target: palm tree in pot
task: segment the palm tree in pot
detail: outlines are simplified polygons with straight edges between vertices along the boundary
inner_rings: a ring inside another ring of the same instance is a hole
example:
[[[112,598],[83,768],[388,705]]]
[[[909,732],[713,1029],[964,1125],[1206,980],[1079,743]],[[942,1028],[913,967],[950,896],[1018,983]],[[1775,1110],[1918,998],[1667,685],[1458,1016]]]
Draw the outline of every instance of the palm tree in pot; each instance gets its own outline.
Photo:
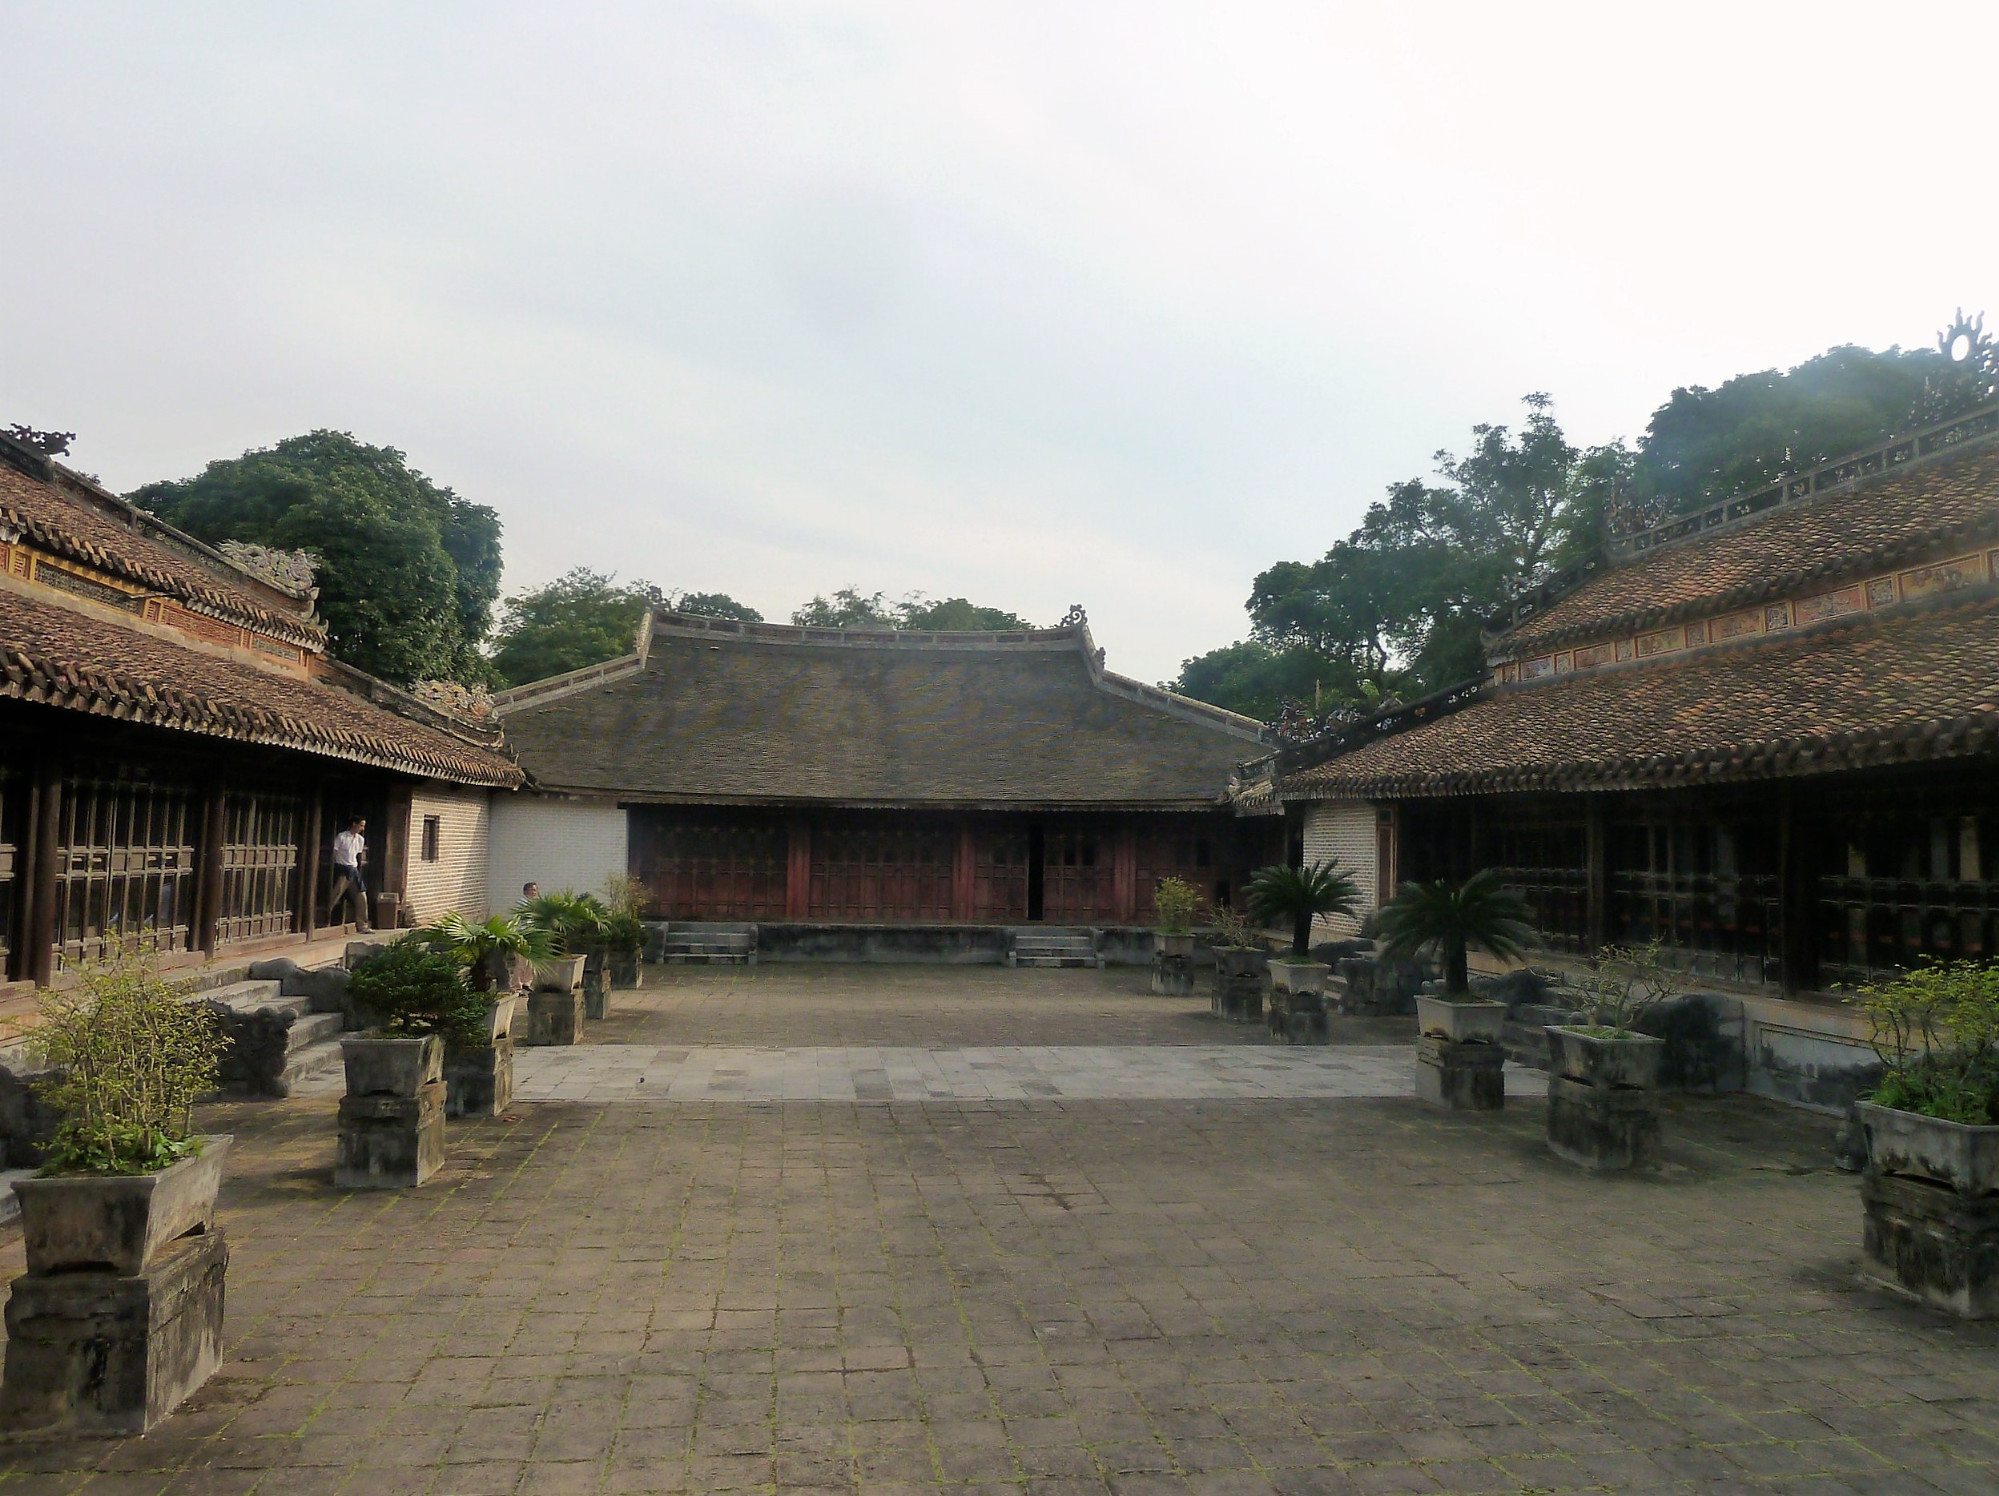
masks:
[[[1361,890],[1333,859],[1298,867],[1270,866],[1253,873],[1245,891],[1252,916],[1266,924],[1289,925],[1292,935],[1290,954],[1297,961],[1309,960],[1312,926],[1316,918],[1337,914],[1351,916],[1362,898]]]
[[[1434,950],[1443,966],[1446,999],[1462,1000],[1469,996],[1468,951],[1474,946],[1505,962],[1521,958],[1536,940],[1531,907],[1516,893],[1505,886],[1497,870],[1485,869],[1456,885],[1445,881],[1407,883],[1380,911],[1379,930],[1384,955],[1414,959],[1426,950]]]

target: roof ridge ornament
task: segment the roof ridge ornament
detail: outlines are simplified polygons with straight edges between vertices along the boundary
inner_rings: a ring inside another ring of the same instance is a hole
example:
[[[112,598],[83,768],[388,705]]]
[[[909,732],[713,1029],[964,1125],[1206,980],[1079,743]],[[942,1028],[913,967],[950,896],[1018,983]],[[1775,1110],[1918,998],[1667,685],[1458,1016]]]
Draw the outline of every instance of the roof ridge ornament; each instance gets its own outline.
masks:
[[[1072,603],[1057,627],[1062,628],[1069,628],[1086,627],[1088,622],[1086,611],[1080,603]]]
[[[316,583],[313,558],[304,550],[285,550],[237,540],[223,540],[217,547],[221,554],[240,570],[279,589],[302,597],[313,593]]]

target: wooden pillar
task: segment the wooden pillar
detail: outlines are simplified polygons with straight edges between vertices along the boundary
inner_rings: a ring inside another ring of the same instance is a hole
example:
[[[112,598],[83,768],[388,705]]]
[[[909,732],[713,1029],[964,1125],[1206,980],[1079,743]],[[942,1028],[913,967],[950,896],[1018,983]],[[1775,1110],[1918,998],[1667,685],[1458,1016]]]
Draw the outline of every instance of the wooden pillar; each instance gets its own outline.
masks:
[[[26,867],[22,882],[28,900],[23,922],[25,957],[22,974],[39,985],[47,986],[52,978],[55,960],[57,886],[59,877],[60,827],[64,786],[59,765],[47,760],[40,767],[32,793]]]
[[[1112,842],[1113,872],[1113,899],[1116,919],[1123,924],[1139,923],[1137,884],[1137,829],[1129,824],[1121,824],[1114,831]],[[1227,869],[1228,863],[1219,855],[1222,849],[1222,838],[1218,836],[1216,865]]]
[[[1810,987],[1816,979],[1816,965],[1812,937],[1812,903],[1806,840],[1799,830],[1795,802],[1795,786],[1787,780],[1778,786],[1779,874],[1779,949],[1782,966],[1782,989],[1788,993]]]
[[[1592,794],[1585,797],[1586,830],[1586,943],[1589,951],[1593,953],[1609,943],[1609,896],[1610,888],[1606,812],[1603,795]]]
[[[787,831],[787,857],[785,895],[785,914],[788,919],[802,920],[810,917],[811,899],[812,836],[810,821],[801,818],[790,822]]]
[[[299,849],[301,864],[299,871],[299,909],[296,927],[309,942],[316,932],[316,912],[318,896],[319,851],[322,834],[324,791],[316,785],[309,798],[303,834]]]
[[[219,785],[212,785],[205,791],[200,838],[196,848],[196,925],[193,942],[202,953],[212,956],[216,950],[222,888],[222,846],[225,833],[225,794]]]
[[[952,876],[952,917],[956,920],[968,922],[974,918],[976,903],[975,897],[976,859],[975,829],[972,819],[968,817],[959,824]]]
[[[390,787],[386,797],[387,813],[381,847],[379,885],[372,876],[369,882],[379,891],[393,893],[404,916],[408,916],[407,883],[410,825],[413,812],[413,788],[407,784]]]

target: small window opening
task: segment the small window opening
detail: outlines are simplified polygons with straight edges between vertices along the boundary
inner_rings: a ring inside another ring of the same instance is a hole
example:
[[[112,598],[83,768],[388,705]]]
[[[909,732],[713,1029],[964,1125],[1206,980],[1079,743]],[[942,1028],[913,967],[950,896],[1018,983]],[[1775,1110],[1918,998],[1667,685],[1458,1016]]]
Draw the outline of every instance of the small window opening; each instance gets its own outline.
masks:
[[[441,818],[437,816],[428,816],[423,819],[421,841],[421,859],[426,862],[435,862],[439,860],[441,833]]]

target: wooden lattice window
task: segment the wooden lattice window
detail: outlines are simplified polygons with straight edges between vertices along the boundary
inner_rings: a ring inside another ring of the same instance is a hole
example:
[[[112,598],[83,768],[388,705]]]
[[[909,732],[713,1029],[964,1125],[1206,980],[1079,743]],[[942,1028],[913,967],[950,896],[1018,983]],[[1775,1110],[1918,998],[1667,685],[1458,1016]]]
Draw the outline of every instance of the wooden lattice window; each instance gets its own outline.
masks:
[[[939,827],[836,823],[815,829],[812,846],[810,917],[872,921],[949,920],[952,909],[952,875],[956,838]]]
[[[1989,960],[1999,948],[1999,881],[1993,880],[1993,848],[1999,847],[1999,817],[1904,814],[1856,818],[1843,841],[1843,863],[1815,880],[1819,917],[1819,982],[1825,986],[1862,986],[1930,960]]]
[[[1508,886],[1520,894],[1534,911],[1534,922],[1546,947],[1572,953],[1585,953],[1589,945],[1587,830],[1580,824],[1522,824],[1494,826],[1491,836],[1493,865]]]
[[[784,827],[746,823],[676,824],[650,815],[634,816],[635,874],[646,890],[647,914],[672,920],[746,920],[782,918],[785,913],[788,841]]]
[[[1688,972],[1751,983],[1776,983],[1782,980],[1780,902],[1774,825],[1688,819],[1610,827],[1610,934],[1614,941],[1639,947],[1658,939],[1670,964]]]
[[[994,830],[979,833],[975,841],[973,903],[973,917],[978,920],[1024,921],[1028,911],[1028,881],[1029,837],[1022,831]]]
[[[300,828],[303,822],[303,806],[295,797],[257,792],[228,794],[224,804],[224,833],[221,848],[221,896],[217,916],[217,940],[220,944],[289,934],[295,926]]]
[[[1110,920],[1116,913],[1110,837],[1092,830],[1052,829],[1044,834],[1043,879],[1043,919],[1050,922]]]
[[[55,918],[57,965],[105,959],[119,951],[187,951],[194,894],[195,799],[185,789],[142,782],[78,779],[65,782],[58,819]]]

